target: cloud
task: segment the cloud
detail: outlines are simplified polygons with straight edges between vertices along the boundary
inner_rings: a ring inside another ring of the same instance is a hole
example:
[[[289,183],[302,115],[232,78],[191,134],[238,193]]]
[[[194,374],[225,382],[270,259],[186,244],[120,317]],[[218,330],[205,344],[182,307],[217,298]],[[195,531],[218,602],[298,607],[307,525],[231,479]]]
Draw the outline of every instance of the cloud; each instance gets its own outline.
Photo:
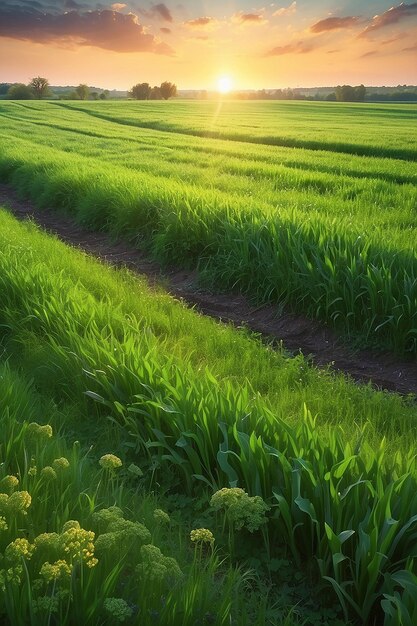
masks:
[[[84,13],[73,11],[57,14],[19,8],[8,9],[0,8],[0,37],[6,37],[38,43],[64,43],[73,40],[82,45],[87,45],[118,52],[147,52],[165,55],[173,55],[174,51],[166,44],[161,42],[151,34],[147,33],[134,14],[124,14],[109,10],[97,10]]]
[[[111,9],[115,11],[119,11],[126,7],[127,5],[123,3],[115,3],[111,5]]]
[[[377,54],[378,52],[378,50],[371,50],[361,55],[360,58],[365,58],[373,56]]]
[[[399,33],[399,34],[389,39],[381,41],[381,45],[388,45],[397,41],[404,39],[407,35],[407,33]]]
[[[269,57],[272,56],[279,56],[289,54],[303,54],[308,53],[314,50],[314,45],[300,41],[298,42],[289,44],[282,46],[278,46],[274,48],[267,52],[265,56]]]
[[[189,20],[185,22],[185,25],[194,28],[199,28],[210,27],[217,23],[217,22],[216,18],[211,17],[207,16],[203,16],[195,19]]]
[[[165,27],[161,27],[160,30],[162,33],[167,34],[171,34],[172,32],[173,31],[169,28]]]
[[[331,17],[321,20],[310,27],[310,31],[315,33],[319,33],[334,30],[349,28],[356,25],[360,17],[354,16],[348,16],[346,17]]]
[[[172,15],[170,11],[166,5],[162,3],[154,5],[150,8],[150,13],[152,13],[154,17],[158,17],[163,20],[172,23],[173,19]]]
[[[413,46],[407,47],[402,49],[403,52],[417,52],[417,41]]]
[[[255,13],[249,13],[237,12],[232,17],[232,21],[241,24],[265,24],[268,20],[265,19],[263,15]]]
[[[396,23],[408,17],[411,17],[417,14],[417,2],[409,4],[402,2],[399,6],[392,7],[380,15],[375,15],[372,20],[372,21],[359,36],[365,38],[368,34]]]
[[[296,13],[297,9],[297,3],[298,2],[294,1],[288,7],[284,7],[277,10],[273,13],[273,17],[278,17],[290,15]]]

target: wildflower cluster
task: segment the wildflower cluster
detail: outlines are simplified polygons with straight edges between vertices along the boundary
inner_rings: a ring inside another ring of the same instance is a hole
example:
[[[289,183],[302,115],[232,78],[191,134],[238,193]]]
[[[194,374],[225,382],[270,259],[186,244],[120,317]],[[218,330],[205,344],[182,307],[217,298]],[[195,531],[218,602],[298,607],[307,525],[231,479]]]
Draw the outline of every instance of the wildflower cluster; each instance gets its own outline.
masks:
[[[41,577],[45,580],[46,583],[53,582],[60,580],[67,581],[71,576],[73,567],[72,564],[68,564],[65,560],[60,559],[52,564],[48,562],[43,563],[40,572]]]
[[[198,529],[191,530],[190,537],[191,541],[197,544],[201,544],[208,543],[212,546],[215,540],[213,535],[210,530],[203,528]]]
[[[70,464],[68,460],[64,457],[60,457],[60,458],[55,459],[52,464],[53,469],[58,473],[65,470],[69,468]]]
[[[19,483],[19,481],[17,477],[12,475],[7,475],[1,480],[0,481],[0,491],[6,494],[7,495],[11,495],[16,488],[18,487]]]
[[[151,534],[145,526],[138,522],[133,522],[122,518],[118,518],[110,522],[107,526],[106,532],[98,536],[96,543],[96,548],[98,552],[106,552],[115,550],[128,552],[134,543],[136,548],[151,541]]]
[[[46,613],[47,617],[58,612],[60,603],[63,601],[68,600],[69,590],[65,589],[55,589],[53,596],[47,595],[40,596],[32,601],[32,609],[35,614],[42,613]]]
[[[117,620],[115,621],[123,622],[131,617],[133,613],[133,611],[129,606],[126,601],[120,598],[106,598],[103,605],[105,610],[113,619],[112,621]]]
[[[155,509],[153,513],[153,517],[156,522],[160,524],[169,524],[170,522],[170,518],[168,514],[162,510],[160,509]]]
[[[94,544],[95,532],[85,530],[80,527],[78,522],[75,522],[72,526],[65,525],[63,531],[60,537],[60,543],[64,551],[71,560],[78,560],[86,564],[90,568],[94,567],[99,562],[94,556]]]
[[[41,470],[40,475],[47,481],[52,481],[56,479],[57,477],[56,471],[50,466],[46,466]]]
[[[215,493],[210,500],[210,505],[215,511],[224,510],[229,521],[238,531],[244,527],[251,532],[259,529],[261,525],[266,522],[265,514],[270,508],[263,500],[260,496],[250,497],[243,489],[237,488],[223,488]]]
[[[22,558],[30,559],[32,555],[33,551],[33,547],[26,538],[17,538],[6,547],[4,555],[6,559],[12,563],[18,561]]]
[[[39,440],[46,440],[52,437],[53,433],[52,427],[49,425],[41,425],[36,422],[33,422],[28,425],[27,429],[27,433],[30,438],[36,441]]]
[[[136,568],[136,572],[142,581],[152,582],[160,584],[176,580],[182,576],[182,572],[178,565],[177,561],[173,558],[164,556],[159,548],[150,544],[142,546],[140,550],[140,557],[141,561]]]
[[[112,454],[105,454],[100,458],[99,463],[102,468],[110,471],[114,471],[114,470],[119,468],[122,466],[122,462],[120,458]]]
[[[32,500],[30,494],[26,491],[16,491],[9,495],[4,493],[0,493],[0,514],[11,515],[18,513],[26,514]]]

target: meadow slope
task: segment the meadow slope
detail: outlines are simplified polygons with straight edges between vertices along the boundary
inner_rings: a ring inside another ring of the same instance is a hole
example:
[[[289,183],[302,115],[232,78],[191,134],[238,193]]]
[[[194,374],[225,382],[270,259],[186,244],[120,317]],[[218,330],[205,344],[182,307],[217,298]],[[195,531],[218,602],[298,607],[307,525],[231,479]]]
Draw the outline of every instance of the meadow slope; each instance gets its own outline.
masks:
[[[33,224],[18,224],[9,214],[0,212],[0,322],[2,361],[0,383],[3,387],[1,414],[8,435],[2,446],[1,486],[9,489],[0,499],[5,567],[0,572],[8,581],[1,610],[13,624],[56,622],[70,624],[73,618],[96,625],[112,619],[106,611],[125,612],[133,623],[153,623],[156,611],[164,624],[205,622],[208,614],[220,624],[265,623],[347,624],[350,619],[359,624],[400,626],[415,620],[417,510],[415,445],[416,405],[399,397],[355,385],[341,377],[310,368],[302,357],[290,358],[268,348],[247,333],[220,325],[199,315],[126,272],[116,272],[37,230]],[[248,562],[266,575],[275,613],[257,605],[246,591],[261,592],[256,576],[245,588],[243,570],[221,569],[218,561],[200,546],[191,562],[182,548],[181,533],[159,530],[154,522],[155,500],[138,492],[138,476],[143,487],[172,494],[173,512],[182,516],[181,530],[202,522],[214,530],[222,552],[232,562]],[[105,452],[119,453],[128,473],[116,478],[117,460],[105,457],[96,473],[76,443],[73,453],[67,440],[93,441],[95,459]],[[322,587],[319,605],[308,604],[308,581]],[[286,577],[290,570],[305,596],[296,599]],[[50,442],[52,433],[44,423],[48,415],[63,439]],[[48,549],[59,561],[42,561],[43,549]],[[187,577],[182,577],[177,560],[165,555],[168,549],[181,563]],[[58,474],[66,458],[71,474]],[[294,600],[294,611],[288,616],[288,593]],[[24,491],[16,491],[15,473],[20,477]],[[73,541],[87,542],[81,553]],[[140,550],[131,550],[133,538],[140,543]],[[159,563],[157,577],[150,563]],[[252,612],[245,617],[245,602]],[[334,608],[337,601],[344,618]]]

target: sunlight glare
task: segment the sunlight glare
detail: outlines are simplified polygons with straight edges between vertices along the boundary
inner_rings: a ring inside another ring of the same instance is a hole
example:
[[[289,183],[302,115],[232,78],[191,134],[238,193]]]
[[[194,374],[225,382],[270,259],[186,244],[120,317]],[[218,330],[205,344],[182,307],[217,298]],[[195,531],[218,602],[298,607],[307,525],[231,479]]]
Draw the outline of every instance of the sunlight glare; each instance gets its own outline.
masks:
[[[232,88],[232,82],[231,78],[227,76],[223,76],[218,79],[218,91],[223,94],[226,94],[230,92]]]

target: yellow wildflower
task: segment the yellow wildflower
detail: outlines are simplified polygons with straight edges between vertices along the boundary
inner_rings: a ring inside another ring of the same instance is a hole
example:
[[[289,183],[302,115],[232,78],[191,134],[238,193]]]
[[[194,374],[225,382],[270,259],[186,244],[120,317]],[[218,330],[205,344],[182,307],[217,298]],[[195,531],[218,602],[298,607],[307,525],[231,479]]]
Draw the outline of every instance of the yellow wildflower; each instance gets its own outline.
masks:
[[[7,511],[8,505],[9,496],[8,495],[4,493],[0,493],[0,513],[3,513]]]
[[[41,473],[40,473],[42,477],[49,481],[55,480],[57,477],[56,471],[50,466],[44,466],[46,467],[42,468]]]
[[[215,511],[224,510],[229,521],[238,531],[243,527],[247,528],[251,533],[259,529],[261,525],[266,522],[265,514],[270,508],[263,500],[260,496],[250,497],[242,488],[223,488],[215,493],[209,502]]]
[[[168,514],[162,510],[160,509],[155,509],[153,513],[154,520],[158,523],[162,523],[169,524],[170,522],[170,518]]]
[[[190,537],[191,541],[195,543],[208,543],[212,546],[215,540],[213,535],[210,530],[203,528],[198,529],[191,530]]]
[[[5,555],[5,558],[11,562],[18,561],[22,557],[29,559],[31,558],[33,551],[33,547],[26,538],[17,538],[6,547],[4,555]]]
[[[71,578],[72,570],[72,565],[67,563],[65,560],[59,560],[51,564],[52,563],[47,562],[43,563],[42,568],[41,566],[40,574],[44,579],[47,583],[56,581],[57,580],[61,580],[65,581]]]
[[[63,533],[71,529],[77,529],[77,530],[81,528],[79,522],[76,520],[69,520],[63,525],[62,530]]]
[[[81,528],[76,528],[72,527],[65,531],[60,538],[61,545],[70,558],[82,560],[88,567],[94,567],[98,561],[94,557],[94,543],[93,543],[95,536],[94,532],[85,530]]]
[[[0,516],[0,531],[6,531],[8,530],[8,526],[6,520],[6,518],[2,516]]]
[[[8,499],[7,504],[7,508],[9,513],[15,513],[19,512],[25,514],[26,514],[32,500],[30,494],[26,491],[15,491]]]
[[[100,458],[99,463],[102,468],[109,470],[113,470],[118,468],[122,466],[122,462],[120,458],[112,454],[105,454]]]
[[[60,457],[60,458],[55,459],[52,464],[52,468],[53,467],[55,471],[60,471],[68,469],[70,465],[69,461],[64,457]]]
[[[6,475],[0,482],[0,489],[2,490],[9,495],[18,487],[19,483],[19,481],[17,477],[12,475]]]
[[[49,425],[41,425],[36,422],[33,422],[28,425],[27,429],[27,433],[32,437],[36,439],[48,439],[52,437],[53,433],[52,427]]]

